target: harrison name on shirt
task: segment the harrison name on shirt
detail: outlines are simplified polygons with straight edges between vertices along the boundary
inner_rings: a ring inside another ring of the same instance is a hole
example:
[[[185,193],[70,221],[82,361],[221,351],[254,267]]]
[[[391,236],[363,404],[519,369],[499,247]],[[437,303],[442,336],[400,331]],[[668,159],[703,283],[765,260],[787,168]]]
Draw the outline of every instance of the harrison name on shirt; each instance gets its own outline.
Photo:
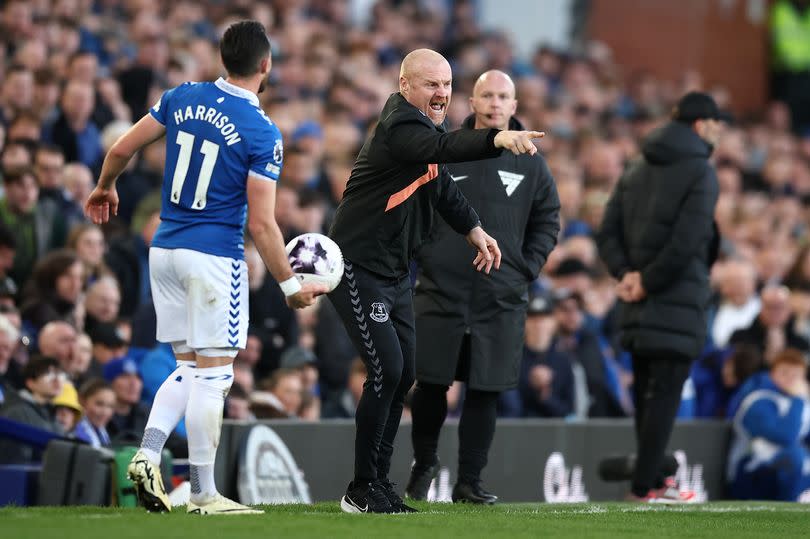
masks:
[[[201,120],[209,123],[215,126],[220,131],[228,147],[241,141],[241,137],[234,124],[229,122],[229,117],[212,107],[208,107],[201,105],[197,105],[196,108],[190,106],[174,111],[174,119],[177,125],[188,120]]]

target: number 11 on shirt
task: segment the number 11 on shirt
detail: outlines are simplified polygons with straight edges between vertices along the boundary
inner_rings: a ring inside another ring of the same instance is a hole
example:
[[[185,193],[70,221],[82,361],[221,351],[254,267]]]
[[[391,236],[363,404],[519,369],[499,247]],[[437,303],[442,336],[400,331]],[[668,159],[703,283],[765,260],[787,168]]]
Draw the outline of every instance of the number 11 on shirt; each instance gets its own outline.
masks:
[[[202,164],[199,171],[194,197],[191,208],[195,210],[205,209],[207,192],[219,151],[220,146],[204,138],[200,150],[204,157]],[[195,140],[195,136],[187,132],[180,130],[177,134],[176,142],[180,147],[172,182],[170,202],[180,205],[180,198],[183,185],[186,180],[190,163],[193,148]]]

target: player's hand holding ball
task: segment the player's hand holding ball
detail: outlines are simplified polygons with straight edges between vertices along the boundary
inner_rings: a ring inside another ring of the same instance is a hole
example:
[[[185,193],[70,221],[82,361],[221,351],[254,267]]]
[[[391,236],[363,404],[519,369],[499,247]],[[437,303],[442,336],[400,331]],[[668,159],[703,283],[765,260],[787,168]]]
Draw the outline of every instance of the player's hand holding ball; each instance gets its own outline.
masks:
[[[302,284],[302,287],[300,291],[290,296],[286,297],[287,304],[290,308],[297,309],[308,307],[314,304],[318,296],[329,292],[328,288],[325,284],[311,283]]]
[[[331,239],[321,234],[315,233],[305,233],[294,238],[285,246],[289,263],[296,277],[301,283],[302,287],[300,291],[287,297],[287,303],[292,308],[302,308],[313,304],[317,296],[330,292],[338,286],[343,275],[344,265],[342,253],[338,245]]]

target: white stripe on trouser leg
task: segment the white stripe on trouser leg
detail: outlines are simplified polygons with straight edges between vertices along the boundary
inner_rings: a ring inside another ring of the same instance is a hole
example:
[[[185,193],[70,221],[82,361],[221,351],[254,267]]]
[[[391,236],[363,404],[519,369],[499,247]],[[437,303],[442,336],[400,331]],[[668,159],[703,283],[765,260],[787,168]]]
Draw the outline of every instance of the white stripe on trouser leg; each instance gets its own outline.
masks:
[[[164,381],[158,390],[153,401],[141,446],[144,453],[154,464],[159,465],[161,460],[161,453],[166,440],[185,413],[192,383],[195,363],[191,361],[177,361],[177,367]]]
[[[195,369],[194,377],[186,411],[186,423],[188,436],[189,458],[190,465],[197,468],[193,471],[196,478],[194,487],[200,487],[200,492],[192,492],[192,500],[204,499],[216,494],[213,472],[217,446],[219,442],[224,401],[233,381],[233,366],[229,365]]]
[[[371,365],[369,372],[369,377],[373,376],[373,388],[378,398],[380,398],[383,384],[382,368],[371,335],[370,329],[365,319],[363,311],[362,304],[354,277],[353,268],[351,262],[345,261],[344,278],[346,279],[355,319],[359,330],[361,338]]]

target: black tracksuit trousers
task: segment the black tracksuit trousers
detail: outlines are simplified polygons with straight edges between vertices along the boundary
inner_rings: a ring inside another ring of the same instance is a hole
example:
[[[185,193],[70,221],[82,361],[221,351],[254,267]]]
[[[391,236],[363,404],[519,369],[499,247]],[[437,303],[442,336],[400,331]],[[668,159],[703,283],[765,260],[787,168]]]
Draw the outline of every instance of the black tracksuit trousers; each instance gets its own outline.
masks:
[[[408,275],[397,279],[389,279],[368,271],[346,260],[344,277],[338,287],[328,295],[366,367],[368,374],[356,412],[355,468],[354,479],[361,483],[387,478],[393,451],[393,445],[400,422],[405,397],[413,383],[415,375],[415,329],[411,283]]]

